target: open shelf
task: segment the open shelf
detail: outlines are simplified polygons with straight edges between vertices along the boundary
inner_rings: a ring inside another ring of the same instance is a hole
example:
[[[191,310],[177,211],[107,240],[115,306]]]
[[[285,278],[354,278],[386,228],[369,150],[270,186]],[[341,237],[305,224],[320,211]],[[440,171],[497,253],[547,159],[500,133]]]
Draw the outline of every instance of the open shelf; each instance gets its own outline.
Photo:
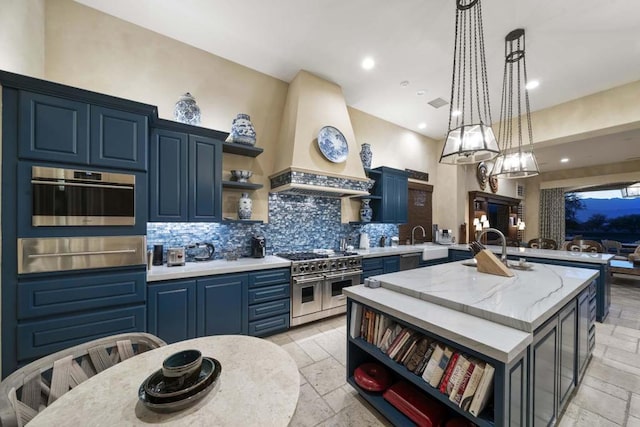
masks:
[[[410,371],[403,365],[396,362],[390,358],[377,347],[360,338],[353,339],[349,337],[348,340],[394,372],[396,374],[408,381],[422,390],[428,395],[459,415],[463,416],[480,427],[495,427],[494,422],[486,417],[487,410],[483,411],[479,418],[466,411],[463,411],[460,407],[449,400],[449,397],[427,383],[421,377]],[[380,396],[384,403],[392,407],[395,411],[400,412],[387,402]],[[366,391],[363,391],[363,398]]]
[[[263,188],[262,184],[251,183],[247,182],[228,181],[222,180],[222,187],[227,189],[238,190],[254,190],[258,189]]]
[[[378,200],[382,200],[382,196],[376,195],[362,195],[360,196],[356,196],[352,198],[355,199],[365,199]]]
[[[361,396],[389,420],[395,426],[414,425],[413,421],[397,409],[382,397],[382,393],[376,393],[367,391],[359,387],[352,376],[349,376],[347,382],[358,391]]]
[[[228,153],[233,154],[250,157],[256,157],[261,154],[264,150],[260,148],[253,146],[240,144],[236,143],[232,143],[224,142],[222,146],[224,153]]]
[[[221,222],[221,223],[225,224],[243,223],[241,224],[261,224],[264,222],[261,220],[244,220],[234,219],[224,218]]]

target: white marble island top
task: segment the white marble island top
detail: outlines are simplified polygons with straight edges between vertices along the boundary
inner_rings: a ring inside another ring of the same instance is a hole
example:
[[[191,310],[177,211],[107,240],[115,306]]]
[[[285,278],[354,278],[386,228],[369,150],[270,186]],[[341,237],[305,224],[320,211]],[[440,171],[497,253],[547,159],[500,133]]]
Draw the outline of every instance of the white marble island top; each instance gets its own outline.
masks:
[[[399,255],[411,253],[421,253],[423,260],[429,260],[443,258],[447,258],[448,254],[449,246],[440,245],[431,243],[422,243],[424,244],[412,245],[401,245],[394,247],[390,246],[380,247],[371,247],[367,249],[357,249],[354,251],[366,258],[371,258],[375,257]]]
[[[527,258],[528,257],[551,259],[574,262],[588,263],[593,264],[607,264],[614,256],[613,254],[582,252],[575,252],[563,250],[558,250],[540,249],[520,247],[507,247],[507,255]],[[470,251],[467,244],[458,244],[449,246],[450,249],[466,251]],[[494,245],[486,245],[486,248],[496,254],[502,254],[502,247]]]
[[[379,280],[384,288],[461,312],[527,332],[532,332],[590,284],[599,274],[596,270],[532,263],[533,270],[529,271],[513,270],[515,277],[505,277],[477,272],[477,268],[464,266],[461,261],[372,277]]]

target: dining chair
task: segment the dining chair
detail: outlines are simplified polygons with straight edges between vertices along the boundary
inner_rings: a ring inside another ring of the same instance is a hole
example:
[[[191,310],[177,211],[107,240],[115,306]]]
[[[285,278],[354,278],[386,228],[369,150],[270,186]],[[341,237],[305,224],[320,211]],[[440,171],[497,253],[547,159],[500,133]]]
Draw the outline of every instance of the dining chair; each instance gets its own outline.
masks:
[[[573,240],[568,244],[567,250],[575,252],[582,252],[601,253],[605,253],[604,248],[599,242],[591,240]]]
[[[558,245],[556,241],[552,239],[544,238],[536,238],[528,241],[527,247],[531,248],[542,249],[549,249],[556,250],[558,249]]]
[[[622,245],[619,241],[603,239],[601,242],[605,253],[615,253],[613,259],[622,260],[627,260],[627,257],[622,256],[621,253]]]
[[[98,373],[113,366],[118,363],[145,351],[167,345],[164,341],[153,335],[145,333],[126,333],[98,339],[65,349],[34,361],[10,374],[0,384],[0,427],[23,427],[41,411],[72,388]]]
[[[628,261],[629,261],[635,264],[638,263],[640,263],[640,245],[636,247],[635,251],[631,254],[628,255]]]

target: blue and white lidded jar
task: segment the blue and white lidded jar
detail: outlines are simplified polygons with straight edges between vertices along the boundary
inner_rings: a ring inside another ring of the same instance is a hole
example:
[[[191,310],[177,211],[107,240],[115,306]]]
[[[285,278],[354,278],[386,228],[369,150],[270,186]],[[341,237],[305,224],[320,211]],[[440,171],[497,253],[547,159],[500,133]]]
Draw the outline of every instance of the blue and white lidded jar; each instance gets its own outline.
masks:
[[[174,119],[179,122],[192,125],[199,125],[201,121],[201,115],[200,108],[196,104],[195,98],[189,93],[186,93],[180,97],[178,102],[175,104],[174,113]]]
[[[369,205],[370,201],[370,199],[366,198],[362,198],[361,201],[360,216],[361,222],[370,222],[372,219],[373,210],[372,209]]]
[[[247,114],[239,113],[232,123],[231,134],[231,142],[238,143],[248,145],[255,145],[256,141],[256,133],[253,125],[250,120],[250,116]]]
[[[242,193],[238,203],[238,219],[243,220],[247,220],[251,219],[252,211],[252,201],[248,193],[244,192],[246,193]]]
[[[371,149],[370,144],[364,142],[361,146],[360,157],[362,164],[365,169],[369,169],[371,168],[372,158],[372,153]]]

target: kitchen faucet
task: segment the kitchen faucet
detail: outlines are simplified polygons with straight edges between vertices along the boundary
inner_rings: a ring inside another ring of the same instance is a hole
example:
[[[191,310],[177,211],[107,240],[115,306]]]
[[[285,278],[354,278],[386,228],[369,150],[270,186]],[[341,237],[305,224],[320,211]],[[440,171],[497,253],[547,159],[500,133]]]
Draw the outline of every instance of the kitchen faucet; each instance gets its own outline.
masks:
[[[493,228],[486,228],[480,232],[476,240],[476,241],[480,242],[481,239],[483,235],[490,231],[496,232],[500,237],[502,242],[502,251],[501,260],[507,267],[508,265],[507,254],[506,239],[504,235],[500,230]]]
[[[426,236],[425,228],[419,225],[414,227],[413,228],[411,232],[411,245],[413,245],[415,244],[415,240],[414,233],[416,229],[421,229],[422,231],[423,236],[423,240]]]

